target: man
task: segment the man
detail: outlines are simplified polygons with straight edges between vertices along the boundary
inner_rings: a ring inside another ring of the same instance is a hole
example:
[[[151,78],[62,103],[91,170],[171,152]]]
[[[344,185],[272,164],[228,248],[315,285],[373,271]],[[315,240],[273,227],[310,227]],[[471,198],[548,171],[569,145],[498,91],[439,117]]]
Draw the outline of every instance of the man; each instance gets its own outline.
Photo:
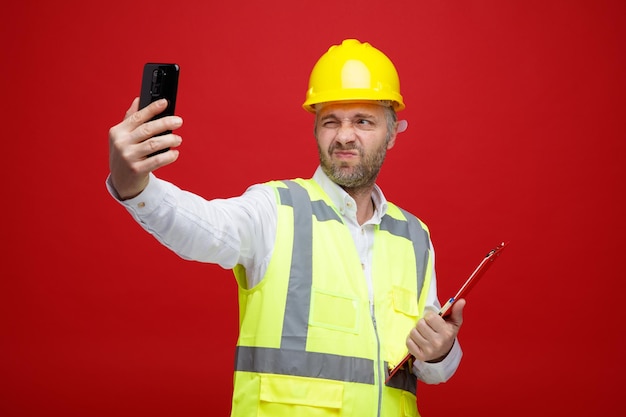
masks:
[[[253,185],[241,197],[208,201],[155,177],[152,171],[176,161],[181,138],[175,134],[153,135],[180,127],[183,119],[173,116],[146,122],[165,108],[165,102],[156,102],[138,112],[135,99],[124,121],[110,129],[110,165],[109,190],[145,229],[183,258],[215,263],[233,269],[239,286],[240,325],[236,356],[232,416],[397,416],[418,415],[415,395],[417,378],[427,383],[445,382],[455,372],[462,355],[456,336],[461,325],[464,300],[457,302],[447,320],[429,310],[438,310],[433,251],[427,227],[413,215],[387,201],[375,182],[387,151],[393,147],[398,133],[406,129],[406,121],[397,121],[396,112],[404,108],[396,69],[384,54],[367,43],[349,39],[328,49],[312,70],[304,108],[315,115],[315,129],[320,165],[312,178]],[[416,358],[387,380],[390,371],[408,352]],[[147,158],[150,153],[169,147],[169,151]]]

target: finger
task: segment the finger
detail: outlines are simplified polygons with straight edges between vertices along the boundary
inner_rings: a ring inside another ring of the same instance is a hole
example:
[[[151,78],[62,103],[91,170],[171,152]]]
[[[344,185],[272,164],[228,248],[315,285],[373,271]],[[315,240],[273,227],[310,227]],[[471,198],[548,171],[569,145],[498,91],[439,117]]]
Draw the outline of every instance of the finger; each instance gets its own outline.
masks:
[[[423,347],[428,345],[426,340],[416,331],[417,330],[413,328],[406,340],[406,344],[407,348],[411,354],[419,360],[423,360],[425,353]]]
[[[438,356],[436,352],[440,347],[441,344],[436,340],[430,339],[419,332],[416,327],[409,334],[406,344],[408,349],[416,359],[423,361],[429,360]]]
[[[141,157],[146,158],[147,156],[159,151],[161,151],[167,148],[173,148],[178,147],[182,143],[182,139],[180,136],[173,134],[166,135],[155,136],[149,139],[142,142],[139,146],[138,152],[140,153]]]
[[[139,99],[139,97],[135,97],[129,108],[126,112],[124,118],[125,121],[129,116],[138,111]]]
[[[427,341],[432,340],[437,336],[439,327],[436,319],[442,319],[436,314],[429,313],[423,319],[419,320],[415,326],[415,330]]]
[[[139,143],[168,131],[172,131],[182,126],[183,120],[178,116],[169,116],[160,118],[140,125],[131,132],[131,140],[135,143]]]
[[[438,333],[445,329],[446,323],[444,319],[438,314],[432,311],[429,311],[425,313],[423,320],[428,326],[431,329],[435,332]]]
[[[409,337],[416,345],[421,346],[426,345],[424,344],[428,343],[429,336],[423,327],[422,329],[420,324],[418,323],[409,333]]]
[[[151,172],[157,169],[170,164],[176,161],[180,154],[178,150],[174,149],[171,149],[165,152],[160,153],[150,157],[146,157],[143,163],[145,163],[147,169]]]
[[[150,120],[155,116],[159,114],[164,111],[167,107],[168,103],[166,99],[160,99],[151,103],[147,106],[139,110],[136,110],[135,109],[135,101],[138,107],[138,99],[136,98],[133,102],[129,110],[130,114],[125,120],[130,130],[134,129],[137,127]]]

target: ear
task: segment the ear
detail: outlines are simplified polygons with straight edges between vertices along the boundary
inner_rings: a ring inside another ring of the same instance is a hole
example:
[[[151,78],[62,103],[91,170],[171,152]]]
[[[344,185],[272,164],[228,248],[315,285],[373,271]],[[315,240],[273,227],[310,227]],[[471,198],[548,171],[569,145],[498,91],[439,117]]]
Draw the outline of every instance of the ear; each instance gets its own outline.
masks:
[[[396,123],[396,127],[395,131],[391,136],[389,141],[387,145],[387,150],[391,149],[395,144],[395,140],[396,140],[398,134],[403,132],[406,131],[406,130],[408,126],[408,122],[405,120],[401,120]]]
[[[386,147],[388,151],[390,149],[395,145],[395,141],[397,136],[397,131],[390,136],[390,137]]]

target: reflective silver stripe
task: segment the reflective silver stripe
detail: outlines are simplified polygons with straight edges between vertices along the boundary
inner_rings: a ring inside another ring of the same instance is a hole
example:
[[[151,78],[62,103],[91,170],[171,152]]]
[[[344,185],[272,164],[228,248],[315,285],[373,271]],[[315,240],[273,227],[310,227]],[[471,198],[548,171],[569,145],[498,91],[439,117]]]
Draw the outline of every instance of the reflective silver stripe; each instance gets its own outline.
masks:
[[[291,198],[291,194],[287,188],[277,188],[280,198],[280,204],[285,205],[293,207],[293,202]]]
[[[283,181],[289,189],[279,188],[281,203],[292,206],[294,219],[294,234],[292,256],[281,343],[281,348],[305,351],[308,329],[308,323],[310,308],[312,281],[312,243],[313,239],[312,232],[312,215],[315,215],[318,221],[336,220],[341,222],[341,220],[332,208],[322,201],[311,202],[308,192],[300,185],[292,181]]]
[[[339,216],[332,207],[327,204],[323,201],[319,200],[315,201],[311,201],[307,199],[307,203],[310,202],[311,206],[312,214],[316,217],[318,221],[324,221],[335,220],[341,223],[343,223]],[[289,190],[290,189],[280,188],[278,190],[281,200],[281,204],[291,206],[293,207],[294,205],[291,194]],[[282,181],[285,183],[289,183],[289,181]],[[299,186],[295,182],[295,186]]]
[[[341,219],[333,209],[323,201],[319,200],[320,201],[314,201],[310,204],[312,204],[313,216],[314,214],[319,222],[324,221],[335,220],[341,223],[343,223]]]
[[[410,240],[410,236],[408,228],[408,223],[403,220],[396,219],[386,214],[382,217],[380,225],[380,230],[385,230],[393,235],[403,237]]]
[[[428,234],[417,219],[411,214],[400,208],[399,208],[407,220],[399,220],[386,215],[381,219],[380,230],[384,230],[394,235],[406,238],[412,241],[414,250],[417,276],[417,294],[419,299],[424,282],[429,253],[429,239]]]
[[[290,350],[305,351],[307,338],[311,296],[312,280],[312,209],[307,191],[293,181],[285,181],[291,195],[290,201],[293,206],[294,226],[294,234],[291,265],[281,341],[281,348]]]
[[[373,361],[368,359],[313,352],[257,347],[238,346],[236,353],[236,370],[241,371],[288,375],[328,379],[349,382],[369,384],[374,384]]]

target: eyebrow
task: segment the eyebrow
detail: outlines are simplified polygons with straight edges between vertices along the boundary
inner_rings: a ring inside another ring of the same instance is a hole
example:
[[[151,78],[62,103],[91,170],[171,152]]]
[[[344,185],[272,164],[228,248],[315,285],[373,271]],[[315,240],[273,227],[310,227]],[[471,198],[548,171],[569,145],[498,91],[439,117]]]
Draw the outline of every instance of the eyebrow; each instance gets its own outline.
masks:
[[[369,113],[360,113],[362,112],[358,113],[349,118],[354,119],[374,119],[377,117],[373,114]],[[337,120],[341,119],[334,113],[332,112],[326,115],[325,115],[320,118],[320,121],[324,121],[329,119],[333,119]]]

